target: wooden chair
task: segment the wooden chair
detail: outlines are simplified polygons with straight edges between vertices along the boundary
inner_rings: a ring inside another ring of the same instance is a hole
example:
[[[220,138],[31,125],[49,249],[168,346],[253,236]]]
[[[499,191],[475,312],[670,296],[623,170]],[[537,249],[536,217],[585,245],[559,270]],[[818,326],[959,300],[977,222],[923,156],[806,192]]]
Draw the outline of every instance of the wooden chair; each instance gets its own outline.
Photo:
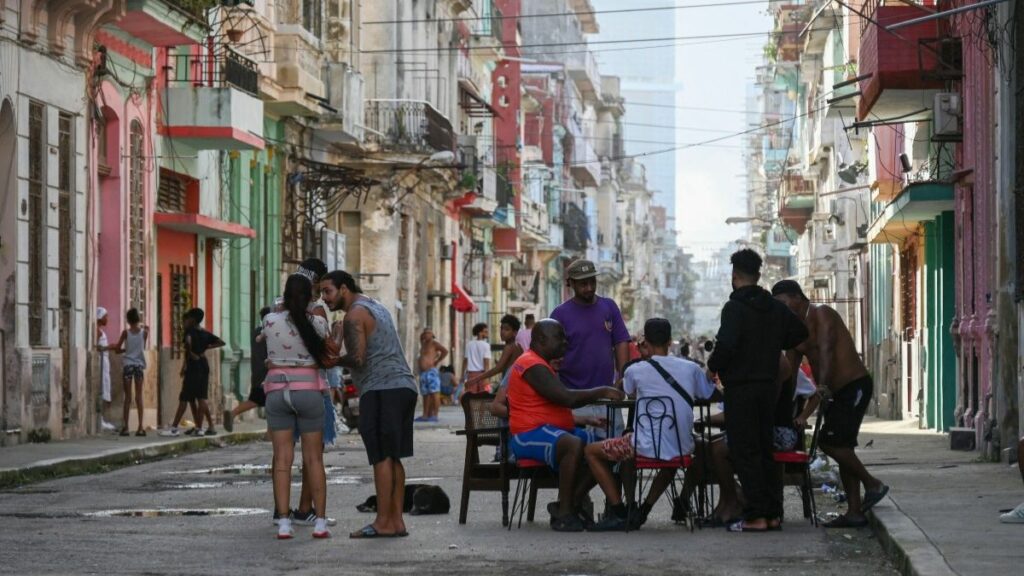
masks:
[[[489,408],[494,399],[494,395],[485,393],[464,393],[461,402],[465,416],[465,429],[455,433],[466,436],[466,450],[463,479],[459,523],[464,525],[467,520],[470,492],[475,491],[502,492],[502,526],[508,525],[509,489],[510,466],[507,462],[507,446],[508,428],[496,417],[490,413]],[[498,447],[501,457],[499,462],[491,462],[492,454],[488,453],[482,463],[479,452],[481,447]]]

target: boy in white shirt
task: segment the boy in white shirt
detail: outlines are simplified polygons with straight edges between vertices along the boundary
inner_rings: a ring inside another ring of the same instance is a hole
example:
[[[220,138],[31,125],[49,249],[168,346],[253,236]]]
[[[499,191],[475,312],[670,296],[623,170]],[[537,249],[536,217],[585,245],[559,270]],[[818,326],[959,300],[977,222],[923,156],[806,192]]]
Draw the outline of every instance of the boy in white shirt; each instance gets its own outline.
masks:
[[[464,375],[463,382],[467,382],[465,392],[470,393],[483,393],[490,392],[488,381],[482,380],[469,384],[469,382],[489,369],[492,357],[491,348],[488,338],[489,334],[488,326],[484,323],[478,323],[472,329],[473,339],[467,342],[464,360]]]
[[[623,463],[623,478],[630,498],[634,475],[633,462],[636,456],[665,461],[687,456],[693,453],[693,402],[698,399],[709,399],[714,392],[714,386],[700,367],[692,361],[669,355],[668,349],[671,342],[671,325],[665,318],[651,318],[645,324],[643,342],[640,347],[642,358],[625,369],[623,381],[626,394],[637,399],[637,420],[634,432],[627,432],[623,436],[588,445],[585,449],[585,456],[591,471],[610,504],[611,512],[593,527],[593,531],[623,530],[627,527],[626,509],[610,466],[617,462]],[[639,516],[644,518],[675,477],[676,468],[665,468],[658,471]],[[647,400],[656,397],[670,397],[676,428],[671,428],[671,418],[643,418],[644,413],[660,414],[659,402]],[[652,428],[660,425],[660,432]]]

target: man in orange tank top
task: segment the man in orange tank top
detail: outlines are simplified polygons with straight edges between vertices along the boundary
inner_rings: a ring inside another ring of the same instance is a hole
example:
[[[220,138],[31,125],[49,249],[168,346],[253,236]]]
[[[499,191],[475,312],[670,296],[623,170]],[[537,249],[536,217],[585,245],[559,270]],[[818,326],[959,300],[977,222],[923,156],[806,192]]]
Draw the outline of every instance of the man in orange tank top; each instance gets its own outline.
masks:
[[[551,365],[552,361],[564,356],[567,346],[565,331],[559,322],[547,318],[537,323],[532,331],[531,348],[519,358],[511,368],[508,387],[509,420],[512,450],[518,460],[530,459],[544,462],[559,473],[559,511],[551,519],[551,529],[558,531],[583,531],[583,520],[577,510],[580,501],[593,485],[584,465],[583,448],[591,439],[587,430],[576,427],[572,409],[603,399],[620,400],[625,396],[621,390],[611,387],[601,387],[583,390],[570,390],[561,383]]]

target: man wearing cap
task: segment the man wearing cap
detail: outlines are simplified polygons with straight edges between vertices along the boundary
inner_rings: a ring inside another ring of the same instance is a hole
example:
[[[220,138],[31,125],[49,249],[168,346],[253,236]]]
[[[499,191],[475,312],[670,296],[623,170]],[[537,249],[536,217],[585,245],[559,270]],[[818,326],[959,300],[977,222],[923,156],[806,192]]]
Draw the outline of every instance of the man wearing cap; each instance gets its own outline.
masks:
[[[807,327],[810,337],[795,349],[797,356],[794,365],[799,365],[801,355],[807,357],[820,393],[825,397],[824,422],[820,432],[819,444],[824,452],[839,464],[841,479],[848,498],[848,512],[824,525],[828,527],[846,528],[867,526],[867,520],[864,514],[887,494],[889,488],[868,472],[855,453],[860,425],[872,397],[873,387],[872,379],[856,350],[852,337],[838,313],[828,306],[811,304],[796,281],[784,280],[773,285],[772,294],[789,308]],[[809,407],[796,419],[795,424],[802,429],[816,404],[808,402]],[[864,487],[863,500],[860,493],[861,483]]]
[[[629,358],[629,345],[630,337],[617,304],[613,300],[596,295],[598,272],[593,262],[586,260],[576,260],[567,268],[567,283],[575,295],[551,311],[551,316],[564,327],[568,341],[568,347],[558,372],[560,378],[567,388],[575,390],[587,390],[605,386],[618,385]],[[606,417],[605,408],[598,406],[585,406],[574,411],[577,416]],[[604,438],[606,434],[604,429],[593,428],[591,432],[598,438]],[[615,432],[621,431],[621,415],[616,412]]]

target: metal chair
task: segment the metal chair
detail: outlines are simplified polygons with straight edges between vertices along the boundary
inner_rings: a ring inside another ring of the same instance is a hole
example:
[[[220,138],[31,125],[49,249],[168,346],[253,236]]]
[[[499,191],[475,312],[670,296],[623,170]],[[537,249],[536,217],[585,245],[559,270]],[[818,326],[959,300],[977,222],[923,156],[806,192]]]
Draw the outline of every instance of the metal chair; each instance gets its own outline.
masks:
[[[688,454],[667,458],[663,456],[665,434],[675,435],[676,446],[682,447],[681,433],[675,414],[673,397],[666,396],[641,398],[637,400],[635,427],[633,438],[635,456],[634,463],[636,474],[636,496],[633,502],[627,502],[627,517],[631,517],[632,507],[636,505],[642,506],[644,495],[644,471],[669,469],[686,471],[692,464],[692,455]],[[653,444],[653,457],[641,456],[637,450],[638,439],[643,430],[648,430]],[[690,503],[686,519],[686,523],[692,532],[695,528],[694,503]],[[674,503],[679,498],[674,476],[669,485],[669,492]]]
[[[809,519],[814,527],[818,527],[818,521],[812,481],[810,474],[810,463],[814,460],[820,427],[824,417],[819,413],[816,419],[811,439],[809,450],[777,451],[773,453],[773,459],[782,468],[783,486],[796,486],[800,487],[804,517]],[[797,446],[805,446],[804,430],[799,430],[798,442]]]

